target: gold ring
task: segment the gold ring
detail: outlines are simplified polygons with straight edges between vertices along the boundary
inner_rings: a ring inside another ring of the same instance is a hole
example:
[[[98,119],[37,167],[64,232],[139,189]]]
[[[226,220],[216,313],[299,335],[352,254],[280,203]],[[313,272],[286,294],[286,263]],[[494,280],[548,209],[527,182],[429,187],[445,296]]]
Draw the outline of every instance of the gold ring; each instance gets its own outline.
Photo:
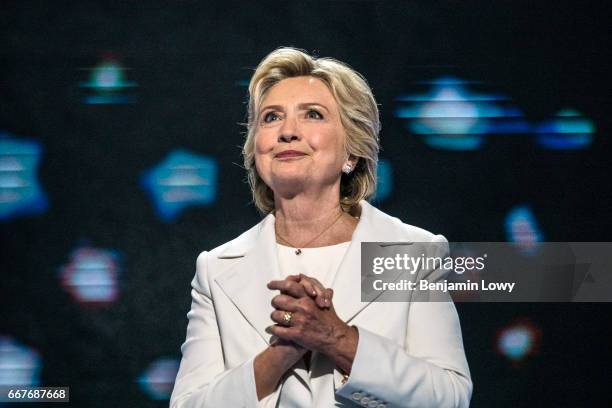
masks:
[[[291,312],[284,312],[283,317],[283,321],[287,326],[290,325],[292,319],[293,313]]]

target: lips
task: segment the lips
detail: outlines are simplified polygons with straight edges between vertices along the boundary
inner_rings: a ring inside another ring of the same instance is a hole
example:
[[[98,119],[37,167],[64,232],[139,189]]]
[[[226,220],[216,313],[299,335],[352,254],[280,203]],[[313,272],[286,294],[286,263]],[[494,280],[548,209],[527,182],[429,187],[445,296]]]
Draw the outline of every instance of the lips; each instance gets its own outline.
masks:
[[[291,150],[287,150],[280,153],[276,154],[275,158],[281,158],[296,157],[303,156],[306,154],[304,153],[299,151]]]

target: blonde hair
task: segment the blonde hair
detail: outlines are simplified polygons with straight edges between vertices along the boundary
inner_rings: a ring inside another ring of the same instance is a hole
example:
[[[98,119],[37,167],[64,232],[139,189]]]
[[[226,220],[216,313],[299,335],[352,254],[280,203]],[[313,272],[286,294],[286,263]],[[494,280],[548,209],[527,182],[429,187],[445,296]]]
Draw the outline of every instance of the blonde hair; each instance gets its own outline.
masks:
[[[262,60],[256,69],[250,81],[249,88],[247,135],[243,148],[244,165],[252,192],[254,204],[264,215],[274,210],[274,194],[257,172],[255,161],[255,139],[257,128],[258,115],[261,104],[267,93],[273,86],[284,79],[302,76],[312,76],[322,81],[330,90],[339,107],[341,123],[347,135],[345,146],[347,154],[358,159],[355,169],[348,175],[342,173],[340,191],[340,203],[345,211],[349,211],[363,199],[368,199],[374,194],[376,187],[376,174],[378,158],[380,124],[378,107],[367,81],[357,72],[347,65],[332,58],[314,58],[298,48],[281,47],[273,51]]]

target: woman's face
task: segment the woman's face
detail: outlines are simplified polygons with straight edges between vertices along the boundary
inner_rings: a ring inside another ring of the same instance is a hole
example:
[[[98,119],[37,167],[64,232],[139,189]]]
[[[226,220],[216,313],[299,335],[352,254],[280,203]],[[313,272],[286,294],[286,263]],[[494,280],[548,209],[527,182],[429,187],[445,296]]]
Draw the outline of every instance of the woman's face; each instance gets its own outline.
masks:
[[[308,76],[284,79],[272,87],[262,101],[256,126],[255,143],[255,157],[257,170],[261,178],[275,193],[282,190],[297,193],[301,190],[323,188],[339,183],[342,166],[347,159],[344,147],[346,134],[340,120],[339,108],[331,92],[321,80]]]

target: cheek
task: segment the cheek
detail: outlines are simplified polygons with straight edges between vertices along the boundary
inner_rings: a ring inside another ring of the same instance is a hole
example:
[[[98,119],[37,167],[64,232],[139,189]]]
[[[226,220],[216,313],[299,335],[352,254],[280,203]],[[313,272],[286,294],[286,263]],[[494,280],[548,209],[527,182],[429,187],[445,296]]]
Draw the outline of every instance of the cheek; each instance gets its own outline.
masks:
[[[266,144],[267,146],[265,135],[260,132],[255,135],[254,140],[254,150],[256,154],[261,153],[266,151]]]
[[[274,149],[277,144],[277,135],[273,129],[259,129],[254,138],[254,151],[259,154],[270,154]]]
[[[308,139],[309,143],[313,149],[325,151],[333,150],[337,145],[339,136],[334,129],[326,128],[322,128],[312,133],[310,138]]]
[[[265,183],[269,185],[270,180],[269,176],[271,172],[270,160],[267,160],[265,155],[261,155],[255,154],[255,167],[259,176]]]
[[[266,174],[266,170],[269,166],[270,159],[267,153],[271,151],[274,145],[270,143],[269,138],[265,138],[265,134],[258,133],[254,138],[254,156],[256,168],[258,172],[262,177]]]
[[[312,145],[313,149],[326,156],[337,158],[337,161],[342,161],[344,154],[344,134],[335,130],[330,130],[327,132],[323,132],[316,136],[318,137],[312,139]]]

